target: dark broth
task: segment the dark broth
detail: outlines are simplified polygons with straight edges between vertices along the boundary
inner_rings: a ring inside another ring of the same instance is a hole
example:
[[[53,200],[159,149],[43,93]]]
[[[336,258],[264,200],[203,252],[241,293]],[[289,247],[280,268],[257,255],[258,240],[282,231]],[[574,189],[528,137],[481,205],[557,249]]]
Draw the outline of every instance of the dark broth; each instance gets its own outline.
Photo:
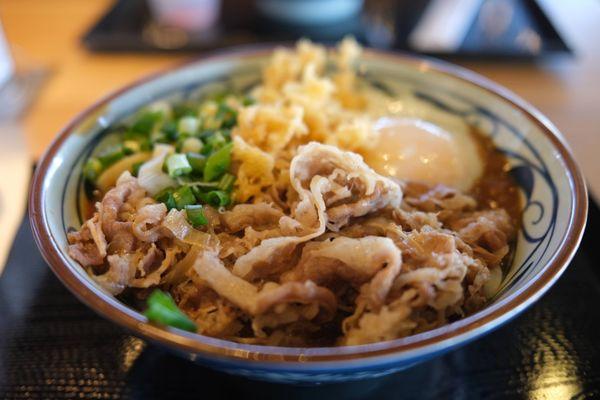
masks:
[[[479,178],[470,192],[476,199],[481,209],[493,209],[502,208],[507,211],[515,227],[519,228],[521,218],[522,206],[517,183],[509,172],[510,168],[507,157],[496,148],[492,140],[481,132],[476,128],[472,126],[471,131],[472,136],[478,145],[481,157],[484,163],[484,168],[483,175]]]

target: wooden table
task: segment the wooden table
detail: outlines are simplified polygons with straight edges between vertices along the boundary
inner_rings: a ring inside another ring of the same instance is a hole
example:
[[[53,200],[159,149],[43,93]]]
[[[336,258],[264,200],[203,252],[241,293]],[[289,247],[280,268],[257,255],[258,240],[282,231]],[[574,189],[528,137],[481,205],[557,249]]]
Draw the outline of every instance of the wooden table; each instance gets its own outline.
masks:
[[[190,55],[152,54],[92,54],[81,46],[80,37],[110,4],[112,0],[1,0],[0,5],[0,17],[9,41],[17,50],[53,70],[53,74],[23,121],[28,146],[34,158],[39,157],[60,128],[85,107],[109,92],[149,72],[159,70],[182,61]],[[600,88],[600,3],[593,0],[563,1],[544,1],[549,12],[558,24],[559,29],[576,52],[576,57],[558,59],[538,65],[509,63],[469,62],[464,65],[504,85],[535,105],[553,121],[568,139],[596,196],[600,196],[600,124],[599,92]]]

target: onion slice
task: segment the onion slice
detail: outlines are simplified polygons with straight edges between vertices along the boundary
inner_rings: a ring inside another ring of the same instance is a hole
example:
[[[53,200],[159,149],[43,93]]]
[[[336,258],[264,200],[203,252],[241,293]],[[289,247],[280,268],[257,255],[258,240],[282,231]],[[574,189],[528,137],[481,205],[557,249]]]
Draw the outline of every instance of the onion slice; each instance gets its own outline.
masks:
[[[185,243],[203,248],[214,247],[218,246],[218,243],[213,236],[205,232],[194,229],[189,222],[188,222],[184,211],[180,211],[173,208],[167,215],[163,221],[162,225],[170,231],[176,238]]]

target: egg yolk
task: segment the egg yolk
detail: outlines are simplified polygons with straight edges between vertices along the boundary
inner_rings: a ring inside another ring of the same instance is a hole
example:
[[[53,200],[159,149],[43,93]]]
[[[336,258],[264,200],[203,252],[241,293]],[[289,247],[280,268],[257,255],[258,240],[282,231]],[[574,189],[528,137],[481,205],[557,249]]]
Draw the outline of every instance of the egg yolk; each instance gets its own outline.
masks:
[[[465,185],[471,183],[466,181],[469,175],[461,156],[461,149],[453,135],[433,124],[421,120],[401,118],[382,118],[375,123],[375,128],[379,133],[378,142],[363,154],[366,162],[375,170],[381,174],[401,179],[421,181],[433,184],[440,183],[464,189],[468,189]]]

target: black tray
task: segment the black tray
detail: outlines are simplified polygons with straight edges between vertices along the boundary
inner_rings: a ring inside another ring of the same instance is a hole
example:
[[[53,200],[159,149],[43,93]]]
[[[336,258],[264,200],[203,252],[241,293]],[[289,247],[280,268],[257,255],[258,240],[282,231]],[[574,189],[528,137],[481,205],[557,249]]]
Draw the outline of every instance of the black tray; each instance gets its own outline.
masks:
[[[83,42],[88,49],[95,51],[185,51],[196,52],[228,46],[260,42],[292,41],[304,36],[322,42],[334,42],[351,33],[360,41],[371,46],[419,52],[408,44],[408,36],[428,2],[408,0],[386,1],[386,7],[377,6],[383,0],[365,0],[363,15],[348,20],[313,28],[305,26],[286,26],[259,16],[255,9],[253,0],[222,0],[222,16],[217,26],[209,32],[194,35],[160,28],[152,19],[146,0],[118,0],[98,22],[83,36]],[[454,52],[424,53],[435,56],[451,56],[455,58],[494,58],[530,60],[558,53],[569,54],[571,51],[535,0],[507,0],[514,6],[512,22],[504,34],[492,39],[484,34],[478,23],[473,23],[462,45]],[[517,36],[526,28],[540,36],[540,52],[534,53],[524,50],[517,43]],[[393,26],[393,33],[389,39],[382,41],[382,30],[388,26]]]
[[[546,296],[515,320],[481,339],[448,354],[394,375],[375,380],[315,387],[297,387],[256,382],[215,372],[195,365],[131,335],[93,313],[65,289],[45,264],[35,246],[28,222],[24,221],[16,238],[6,269],[0,279],[0,399],[42,398],[153,399],[210,399],[217,398],[254,399],[277,398],[296,399],[343,398],[412,399],[555,399],[600,397],[600,347],[598,343],[600,324],[600,274],[599,266],[600,210],[592,201],[587,231],[580,249],[568,269]]]

